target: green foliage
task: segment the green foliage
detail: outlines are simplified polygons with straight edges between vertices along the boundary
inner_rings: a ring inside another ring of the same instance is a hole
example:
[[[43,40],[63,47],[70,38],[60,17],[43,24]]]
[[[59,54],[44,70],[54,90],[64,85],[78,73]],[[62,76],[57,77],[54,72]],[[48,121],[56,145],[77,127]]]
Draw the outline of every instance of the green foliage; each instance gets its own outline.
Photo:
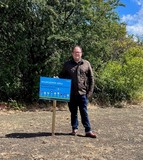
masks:
[[[100,89],[99,95],[98,95],[100,99],[112,104],[118,101],[126,100],[130,100],[134,99],[137,94],[140,93],[137,91],[143,91],[143,51],[141,47],[137,47],[135,48],[131,48],[125,53],[123,59],[122,57],[121,61],[109,61],[106,66],[104,70],[101,73],[99,77],[98,86],[99,84],[101,91]],[[102,98],[101,96],[102,93]]]
[[[9,109],[20,110],[26,109],[25,108],[25,106],[23,104],[19,103],[15,100],[10,99],[8,102],[8,105]]]
[[[123,97],[128,98],[132,96],[129,93],[133,94],[133,90],[137,90],[138,86],[134,85],[139,83],[139,75],[136,75],[136,78],[131,78],[132,74],[137,72],[142,62],[140,57],[131,55],[142,50],[135,48],[139,45],[142,46],[142,43],[135,43],[130,37],[126,38],[126,26],[119,23],[119,17],[115,10],[116,7],[124,5],[118,0],[101,1],[81,0],[83,1],[77,0],[64,1],[58,0],[2,0],[0,3],[0,14],[1,12],[0,23],[1,28],[0,37],[0,98],[1,101],[6,101],[10,98],[17,100],[22,100],[30,102],[38,100],[39,80],[40,76],[46,76],[50,77],[57,76],[62,68],[62,64],[70,57],[71,49],[73,45],[78,44],[83,47],[84,57],[90,61],[93,67],[95,74],[97,94],[100,99],[107,97],[107,102],[112,99],[119,100]],[[131,49],[135,46],[134,53]],[[133,85],[128,85],[130,81]]]
[[[4,1],[1,12],[1,21],[2,27],[1,40],[1,56],[0,60],[1,66],[0,76],[1,80],[1,98],[9,99],[9,97],[13,98],[22,99],[27,99],[27,101],[34,100],[32,99],[37,98],[38,92],[38,85],[40,75],[52,76],[58,73],[59,69],[60,61],[61,57],[60,54],[62,54],[61,49],[65,43],[65,42],[70,43],[70,39],[64,35],[60,35],[60,29],[61,25],[58,24],[59,22],[57,11],[54,5],[58,2],[50,1],[44,5],[35,1],[25,0],[20,1],[18,0],[14,0],[12,1]]]

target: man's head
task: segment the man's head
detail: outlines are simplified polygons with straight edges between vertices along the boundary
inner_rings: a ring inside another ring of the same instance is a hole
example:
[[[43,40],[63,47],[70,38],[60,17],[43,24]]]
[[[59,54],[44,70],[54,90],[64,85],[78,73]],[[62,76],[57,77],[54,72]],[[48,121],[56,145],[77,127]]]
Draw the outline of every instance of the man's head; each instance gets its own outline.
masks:
[[[79,62],[81,60],[82,54],[82,48],[79,46],[75,46],[72,51],[72,56],[75,62]]]

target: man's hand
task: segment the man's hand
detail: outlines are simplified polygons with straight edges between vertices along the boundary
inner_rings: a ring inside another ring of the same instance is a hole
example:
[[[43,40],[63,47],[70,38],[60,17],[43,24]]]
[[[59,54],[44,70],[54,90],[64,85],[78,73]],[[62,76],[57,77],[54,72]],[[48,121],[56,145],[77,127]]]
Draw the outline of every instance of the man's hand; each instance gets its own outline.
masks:
[[[58,76],[54,76],[53,78],[60,78]]]
[[[89,99],[92,99],[92,92],[89,92],[87,95],[88,100]]]

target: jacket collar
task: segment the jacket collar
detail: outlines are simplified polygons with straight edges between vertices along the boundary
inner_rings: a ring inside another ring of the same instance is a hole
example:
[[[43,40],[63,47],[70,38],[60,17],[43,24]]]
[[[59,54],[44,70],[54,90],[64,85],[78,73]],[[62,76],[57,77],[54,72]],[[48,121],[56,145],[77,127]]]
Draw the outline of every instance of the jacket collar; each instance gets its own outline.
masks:
[[[82,58],[78,63],[74,61],[73,57],[72,59],[72,62],[77,64],[80,65],[84,63]]]

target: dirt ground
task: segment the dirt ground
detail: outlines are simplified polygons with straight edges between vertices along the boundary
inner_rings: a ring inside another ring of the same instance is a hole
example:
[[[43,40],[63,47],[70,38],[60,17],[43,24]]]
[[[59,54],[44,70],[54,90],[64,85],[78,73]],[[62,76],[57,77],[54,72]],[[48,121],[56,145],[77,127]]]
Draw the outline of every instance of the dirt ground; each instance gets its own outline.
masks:
[[[51,136],[52,124],[52,111],[42,110],[21,112],[17,111],[0,111],[0,160],[143,160],[143,106],[134,106],[122,108],[102,108],[94,106],[90,106],[89,109],[89,115],[91,123],[92,129],[98,134],[96,139],[84,137],[84,129],[82,125],[79,117],[79,134],[75,136],[68,135],[71,130],[70,123],[70,115],[68,109],[62,111],[58,110],[56,112],[56,117],[55,136]]]

